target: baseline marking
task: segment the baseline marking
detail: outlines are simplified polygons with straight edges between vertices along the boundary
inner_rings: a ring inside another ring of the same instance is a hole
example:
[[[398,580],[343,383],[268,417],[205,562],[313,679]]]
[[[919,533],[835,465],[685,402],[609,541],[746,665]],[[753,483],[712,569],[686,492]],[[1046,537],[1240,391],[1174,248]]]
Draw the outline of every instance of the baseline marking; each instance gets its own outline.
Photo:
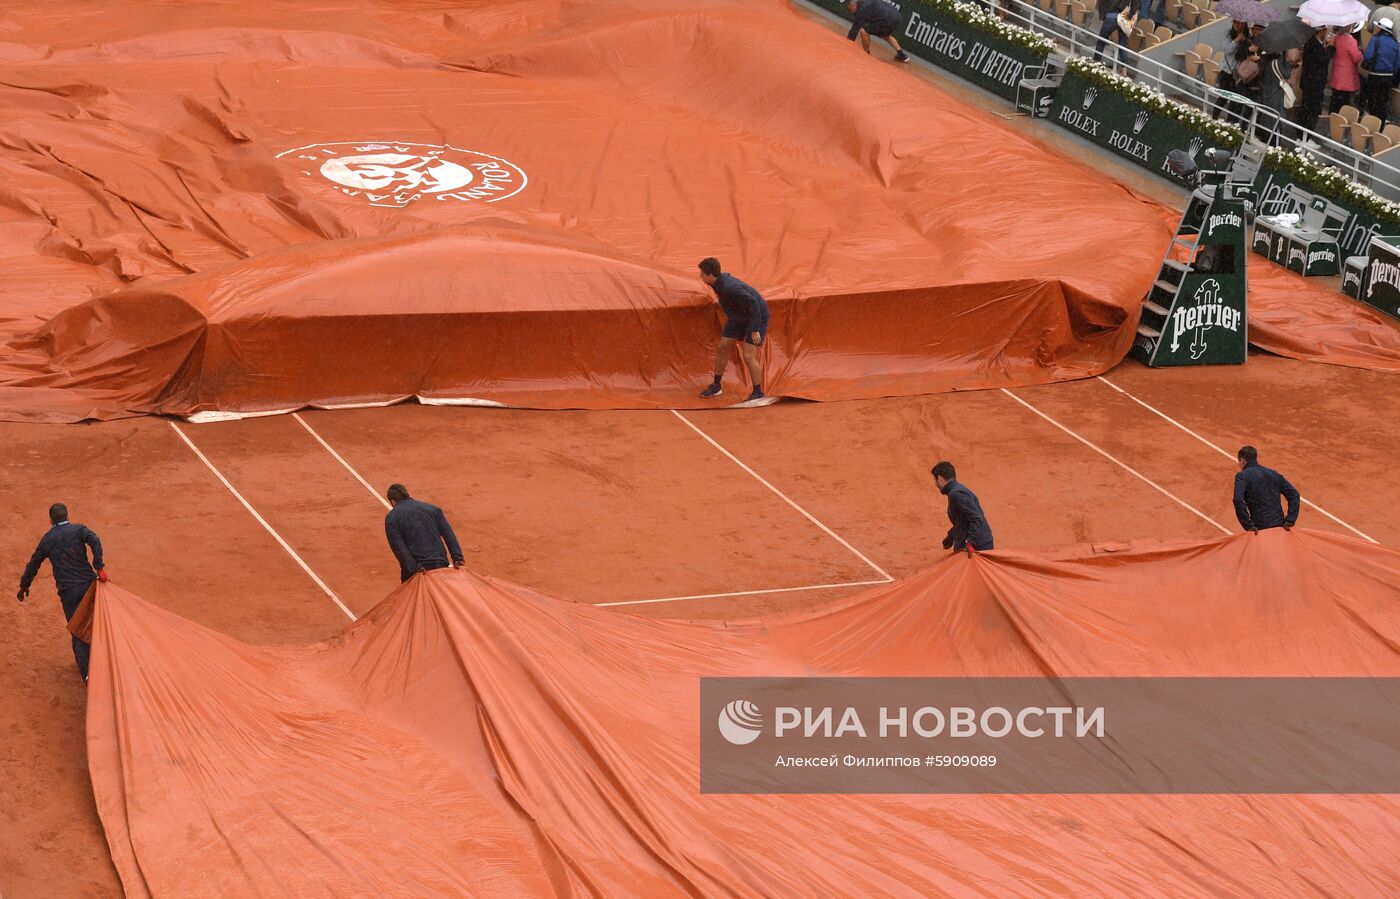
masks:
[[[681,421],[790,506],[860,559],[883,578],[885,583],[895,580],[887,572],[795,502],[784,494],[679,412],[675,410],[669,410]]]
[[[1232,532],[1198,509],[1183,500],[1104,450],[1006,389],[1000,388],[1003,393],[1035,414],[1078,441],[1116,464],[1151,487],[1206,521],[1226,535],[1230,535]]]
[[[823,584],[789,588],[777,588],[723,593],[703,594],[625,601],[619,601],[591,604],[597,607],[629,606],[633,605],[666,603],[690,600],[758,595],[863,586],[884,585],[892,582],[888,580],[868,580],[844,583]]]
[[[293,413],[292,417],[297,421],[360,483],[387,509],[393,508],[386,498],[382,496],[333,448],[308,423],[304,421],[298,413]]]
[[[1173,418],[1102,376],[1095,377],[1119,393],[1130,399],[1229,459],[1236,460],[1236,456],[1230,453]],[[1302,503],[1369,542],[1379,545],[1378,541],[1307,499],[1302,497]]]
[[[239,492],[231,483],[180,428],[172,421],[169,426],[255,519],[281,546],[296,562],[316,584],[340,609],[351,621],[357,620],[355,615],[280,535]]]

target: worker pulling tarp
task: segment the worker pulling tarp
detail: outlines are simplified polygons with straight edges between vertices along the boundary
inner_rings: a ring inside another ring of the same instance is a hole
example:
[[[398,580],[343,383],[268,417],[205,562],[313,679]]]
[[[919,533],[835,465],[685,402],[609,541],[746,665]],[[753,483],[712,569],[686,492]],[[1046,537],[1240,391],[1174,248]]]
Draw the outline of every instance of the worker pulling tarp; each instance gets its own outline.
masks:
[[[767,395],[835,400],[1044,383],[1098,374],[1124,358],[1176,215],[897,67],[876,61],[779,1],[691,0],[682,3],[514,1],[449,12],[359,2],[159,5],[130,10],[115,22],[99,0],[11,6],[0,46],[0,171],[9,197],[0,233],[0,420],[64,421],[138,414],[251,413],[420,398],[554,408],[692,407],[710,379],[721,312],[695,266],[711,256],[763,295],[772,323],[758,351]],[[1251,316],[1275,309],[1268,348],[1346,364],[1400,368],[1400,328],[1357,314],[1352,302],[1255,280]],[[724,395],[749,395],[735,371]],[[1318,330],[1311,309],[1337,320]]]
[[[577,604],[460,569],[418,574],[326,644],[302,647],[253,647],[190,623],[108,583],[99,583],[74,627],[90,616],[92,663],[87,724],[90,767],[97,805],[128,896],[305,895],[929,895],[970,891],[1174,895],[1199,893],[1204,883],[1232,893],[1380,895],[1400,878],[1399,801],[1395,795],[724,795],[700,792],[700,746],[714,722],[700,717],[701,677],[1400,677],[1400,553],[1321,531],[1276,529],[1204,542],[1078,547],[1060,552],[953,553],[922,574],[801,614],[727,624],[662,621]]]

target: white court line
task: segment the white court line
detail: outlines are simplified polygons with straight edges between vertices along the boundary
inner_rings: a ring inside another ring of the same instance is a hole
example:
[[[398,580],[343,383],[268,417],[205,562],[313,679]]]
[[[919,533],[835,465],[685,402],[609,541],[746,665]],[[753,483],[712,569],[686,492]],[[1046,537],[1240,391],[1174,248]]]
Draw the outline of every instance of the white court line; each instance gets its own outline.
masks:
[[[892,582],[888,580],[868,580],[854,582],[814,585],[791,588],[778,588],[721,593],[703,594],[625,601],[619,601],[591,604],[598,607],[628,606],[632,605],[666,603],[690,600],[758,595],[863,586],[884,585]]]
[[[1064,432],[1114,463],[1166,496],[1206,521],[1227,535],[1233,533],[1198,509],[1183,500],[1115,457],[1009,391],[1005,388],[1001,388],[1001,392]]]
[[[357,618],[340,599],[279,534],[236,489],[230,482],[174,422],[169,422],[172,429],[244,507],[282,547],[341,610],[349,618],[353,621]]]
[[[1237,456],[1230,453],[1178,421],[1102,376],[1095,376],[1102,382],[1211,448],[1232,461],[1237,460]],[[1302,498],[1304,504],[1371,543],[1379,545],[1378,541],[1307,499]]]
[[[894,580],[890,575],[862,553],[770,483],[676,410],[671,410],[676,417],[785,502],[859,558],[888,582]]]
[[[358,472],[307,423],[302,419],[299,413],[293,413],[292,417],[297,421],[358,481],[386,508],[393,508],[387,499],[379,494]]]

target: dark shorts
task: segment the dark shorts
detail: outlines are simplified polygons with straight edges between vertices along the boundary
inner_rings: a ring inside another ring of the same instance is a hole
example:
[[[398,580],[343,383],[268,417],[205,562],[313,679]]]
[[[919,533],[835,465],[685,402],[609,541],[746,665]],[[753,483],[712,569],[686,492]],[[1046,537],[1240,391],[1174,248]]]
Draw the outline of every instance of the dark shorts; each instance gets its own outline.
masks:
[[[744,330],[745,325],[728,318],[723,328],[722,337],[739,340],[759,346],[766,338],[766,333],[768,325],[767,321],[761,322]],[[751,336],[756,330],[760,335],[760,340],[756,345]]]
[[[899,27],[899,20],[891,22],[880,23],[872,22],[865,26],[863,30],[873,37],[884,38],[892,36]]]

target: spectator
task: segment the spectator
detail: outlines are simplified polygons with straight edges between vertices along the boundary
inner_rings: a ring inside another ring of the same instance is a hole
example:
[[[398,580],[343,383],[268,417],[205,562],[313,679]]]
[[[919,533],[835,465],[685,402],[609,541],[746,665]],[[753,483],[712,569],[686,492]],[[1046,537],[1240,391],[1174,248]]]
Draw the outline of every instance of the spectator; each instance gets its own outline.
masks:
[[[1388,110],[1390,94],[1400,58],[1400,46],[1393,35],[1394,22],[1392,18],[1382,16],[1375,19],[1375,35],[1368,44],[1363,55],[1362,65],[1366,71],[1361,87],[1364,111],[1385,121]]]
[[[1298,100],[1298,124],[1304,129],[1315,130],[1322,110],[1331,64],[1335,51],[1335,36],[1328,28],[1317,28],[1304,46],[1302,52],[1302,66]]]
[[[1100,38],[1096,44],[1093,58],[1096,62],[1101,59],[1105,43],[1111,39],[1115,39],[1119,45],[1118,55],[1120,64],[1126,68],[1128,61],[1128,43],[1129,37],[1138,19],[1132,8],[1132,1],[1128,0],[1115,12],[1110,12],[1105,18],[1099,33]]]
[[[1151,18],[1155,26],[1160,26],[1164,23],[1166,0],[1156,0],[1156,11],[1154,16],[1152,12],[1153,0],[1141,0],[1140,18]]]
[[[1337,36],[1335,42],[1335,51],[1329,81],[1331,96],[1329,108],[1331,112],[1337,112],[1345,105],[1356,103],[1360,85],[1359,67],[1362,57],[1361,50],[1353,33],[1344,33]],[[1359,32],[1362,26],[1358,25],[1353,32]]]
[[[1236,55],[1242,41],[1246,40],[1248,35],[1248,26],[1245,22],[1233,20],[1221,47],[1224,57],[1222,61],[1217,83],[1219,88],[1232,92],[1236,91],[1235,71],[1238,60]]]

